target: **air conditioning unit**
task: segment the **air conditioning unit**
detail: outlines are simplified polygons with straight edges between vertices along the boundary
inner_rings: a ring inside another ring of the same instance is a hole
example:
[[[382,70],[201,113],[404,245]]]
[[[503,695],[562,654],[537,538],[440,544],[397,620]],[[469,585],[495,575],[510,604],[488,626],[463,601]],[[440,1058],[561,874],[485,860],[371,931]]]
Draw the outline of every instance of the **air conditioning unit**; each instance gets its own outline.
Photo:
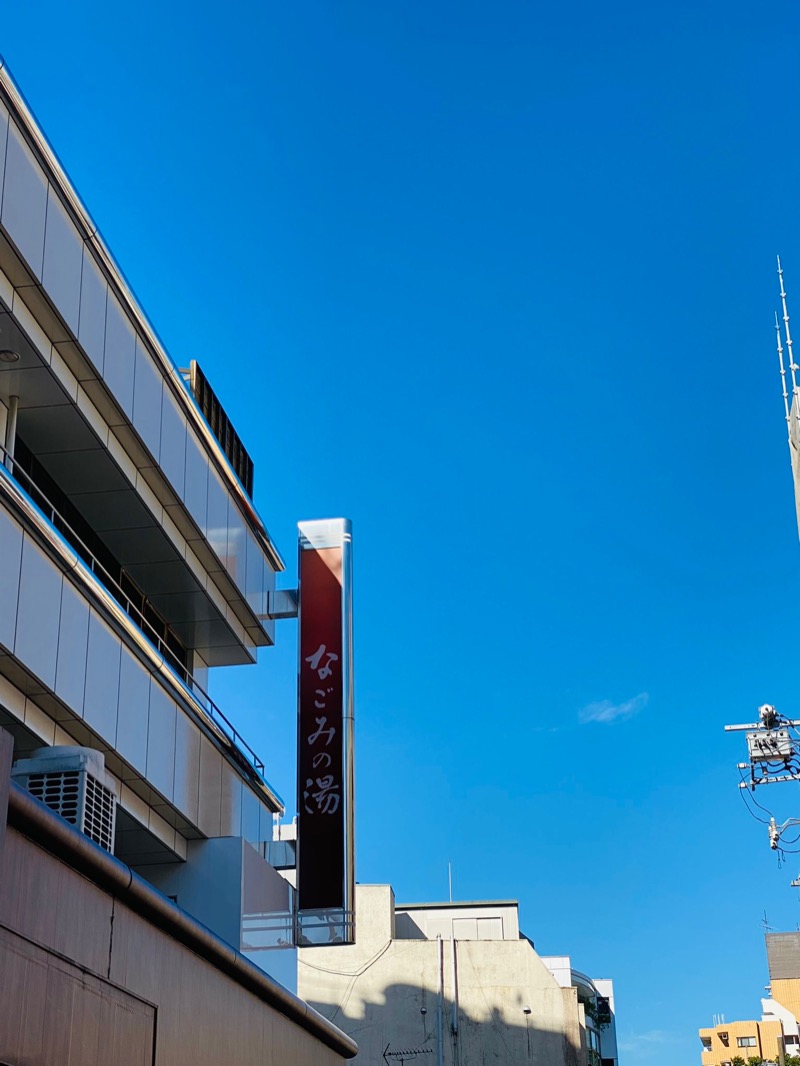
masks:
[[[18,760],[13,766],[11,776],[13,780],[107,851],[113,852],[117,797],[111,781],[105,771],[104,755],[90,748],[73,746],[54,746],[41,748],[33,752],[30,757]]]

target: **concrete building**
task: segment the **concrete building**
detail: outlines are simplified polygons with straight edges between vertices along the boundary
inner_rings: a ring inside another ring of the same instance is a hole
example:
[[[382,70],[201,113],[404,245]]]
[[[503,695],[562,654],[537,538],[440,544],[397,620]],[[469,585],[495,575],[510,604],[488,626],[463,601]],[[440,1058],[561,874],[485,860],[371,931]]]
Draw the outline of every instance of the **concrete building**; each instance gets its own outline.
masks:
[[[292,889],[264,858],[282,801],[267,780],[263,763],[207,694],[207,672],[217,666],[250,663],[275,637],[275,575],[284,566],[253,501],[253,468],[246,451],[198,365],[179,370],[165,351],[6,69],[0,69],[0,717],[4,755],[0,831],[5,845],[0,874],[0,1062],[76,1064],[336,1063],[355,1053],[355,1044],[273,979],[294,983]]]
[[[550,1066],[580,1066],[601,1061],[586,1044],[586,1018],[575,982],[560,983],[526,937],[520,934],[517,901],[396,905],[390,885],[358,885],[356,895],[357,930],[355,946],[299,949],[298,993],[327,1018],[359,1041],[358,1061],[369,1063],[410,1061],[414,1055],[430,1054],[441,1066],[467,1066],[471,1063],[546,1063]]]

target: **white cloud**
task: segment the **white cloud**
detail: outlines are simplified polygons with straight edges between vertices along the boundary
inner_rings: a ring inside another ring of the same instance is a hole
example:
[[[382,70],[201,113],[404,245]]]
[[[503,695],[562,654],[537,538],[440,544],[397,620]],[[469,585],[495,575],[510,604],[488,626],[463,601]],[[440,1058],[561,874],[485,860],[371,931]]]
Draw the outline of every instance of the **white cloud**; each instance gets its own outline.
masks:
[[[596,722],[601,723],[609,723],[630,718],[637,714],[647,705],[649,698],[648,693],[644,692],[616,705],[609,700],[591,703],[580,710],[579,715],[579,722],[584,723]]]
[[[630,1035],[619,1042],[619,1050],[629,1053],[643,1052],[652,1047],[673,1042],[676,1038],[666,1031],[654,1029],[643,1033]]]

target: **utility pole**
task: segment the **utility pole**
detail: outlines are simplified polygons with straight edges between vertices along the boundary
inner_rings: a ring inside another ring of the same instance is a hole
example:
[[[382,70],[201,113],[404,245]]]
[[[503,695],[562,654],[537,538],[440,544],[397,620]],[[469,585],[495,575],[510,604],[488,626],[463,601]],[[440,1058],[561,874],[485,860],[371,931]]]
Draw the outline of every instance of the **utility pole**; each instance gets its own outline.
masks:
[[[759,722],[725,726],[726,732],[745,732],[749,761],[736,764],[743,776],[738,788],[753,793],[759,786],[800,780],[800,720],[787,718],[779,713],[773,705],[765,704],[759,707]],[[790,818],[779,825],[771,814],[767,826],[771,850],[780,850],[782,836],[789,828],[800,827],[800,818]],[[791,885],[798,885],[800,881],[793,881]]]

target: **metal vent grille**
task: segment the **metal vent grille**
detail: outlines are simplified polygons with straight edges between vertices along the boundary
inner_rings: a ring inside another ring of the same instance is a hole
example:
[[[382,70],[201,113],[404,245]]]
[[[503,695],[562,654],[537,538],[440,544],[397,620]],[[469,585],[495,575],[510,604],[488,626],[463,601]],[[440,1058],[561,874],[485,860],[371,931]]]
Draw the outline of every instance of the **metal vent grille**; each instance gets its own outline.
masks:
[[[65,771],[52,773],[35,773],[28,776],[27,788],[32,795],[73,825],[79,825],[80,797],[80,771]]]
[[[106,851],[113,852],[116,810],[116,796],[112,781],[105,772],[103,755],[92,749],[74,746],[56,746],[36,750],[29,758],[18,760],[12,770],[12,779],[25,788],[37,799],[78,829]]]
[[[196,361],[192,360],[188,372],[188,385],[209,426],[223,449],[248,496],[252,499],[254,470],[253,463],[221,404]]]
[[[83,832],[107,851],[113,851],[113,845],[115,814],[115,798],[112,792],[87,773],[86,780],[86,798],[85,803]]]

